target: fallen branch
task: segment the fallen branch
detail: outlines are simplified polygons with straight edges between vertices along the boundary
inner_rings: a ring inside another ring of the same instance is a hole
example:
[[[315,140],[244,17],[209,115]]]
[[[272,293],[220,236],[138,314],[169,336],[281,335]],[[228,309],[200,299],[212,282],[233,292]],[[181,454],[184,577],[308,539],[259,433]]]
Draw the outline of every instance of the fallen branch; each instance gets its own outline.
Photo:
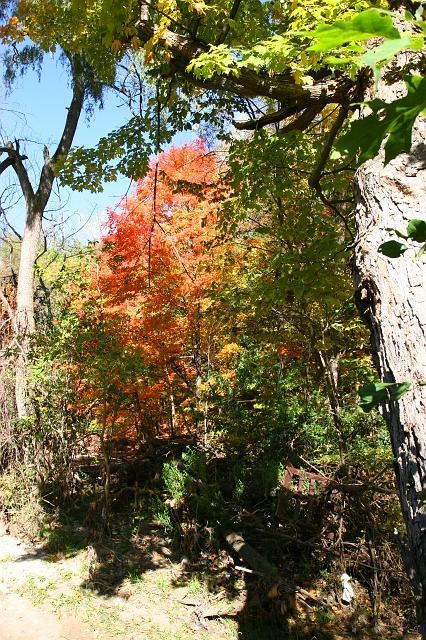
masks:
[[[311,593],[300,587],[299,586],[296,590],[296,597],[301,599],[306,603],[310,600],[317,604],[321,604],[319,605],[324,606],[327,604],[325,600],[321,598],[319,598],[311,594]]]
[[[226,538],[227,543],[231,546],[237,555],[243,559],[249,566],[252,570],[262,575],[266,575],[278,577],[277,569],[272,565],[252,547],[246,543],[242,536],[233,532],[227,535]]]
[[[329,485],[331,489],[339,491],[347,494],[354,495],[358,495],[368,491],[371,491],[385,495],[397,495],[396,489],[389,489],[374,484],[366,483],[339,483],[335,481],[331,481]]]
[[[232,548],[237,555],[249,566],[249,570],[243,566],[239,568],[247,573],[251,573],[259,576],[256,586],[255,594],[248,604],[248,606],[256,605],[262,607],[267,603],[273,601],[278,603],[278,609],[281,613],[286,614],[290,611],[294,611],[295,607],[294,586],[287,583],[282,579],[276,567],[274,566],[245,541],[241,535],[233,532],[226,535],[226,541]]]
[[[234,569],[245,573],[259,575],[263,575],[262,573],[248,568],[241,566],[237,565],[233,567],[235,568]]]

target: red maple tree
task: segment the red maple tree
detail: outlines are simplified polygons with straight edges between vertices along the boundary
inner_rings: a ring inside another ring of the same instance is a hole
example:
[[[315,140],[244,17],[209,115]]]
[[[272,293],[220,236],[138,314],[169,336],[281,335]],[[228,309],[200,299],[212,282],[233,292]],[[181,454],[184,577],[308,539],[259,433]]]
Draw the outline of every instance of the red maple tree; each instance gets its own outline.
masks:
[[[159,425],[169,422],[173,431],[180,427],[193,425],[197,402],[197,387],[200,381],[212,328],[203,311],[208,305],[208,291],[217,276],[213,259],[219,249],[212,246],[216,235],[217,202],[224,188],[221,183],[216,156],[208,151],[201,140],[178,147],[172,147],[152,162],[148,175],[138,182],[133,193],[122,200],[118,208],[109,212],[105,235],[102,239],[100,255],[91,283],[89,297],[97,299],[102,308],[102,322],[107,332],[113,333],[121,348],[123,358],[139,353],[144,366],[121,382],[116,382],[132,400],[121,404],[121,417],[115,419],[128,429],[135,424],[144,435],[155,433]]]

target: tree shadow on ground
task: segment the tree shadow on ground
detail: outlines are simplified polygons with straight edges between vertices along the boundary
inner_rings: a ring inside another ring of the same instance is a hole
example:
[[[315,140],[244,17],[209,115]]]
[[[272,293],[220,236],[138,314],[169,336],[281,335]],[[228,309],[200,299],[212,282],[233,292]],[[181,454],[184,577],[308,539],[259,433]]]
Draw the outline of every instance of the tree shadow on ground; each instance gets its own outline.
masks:
[[[178,545],[165,536],[160,524],[143,515],[143,508],[138,504],[136,517],[133,503],[116,505],[112,513],[110,535],[101,536],[84,522],[82,505],[72,513],[68,511],[59,515],[56,526],[47,532],[44,544],[35,551],[28,554],[21,559],[42,559],[56,562],[76,556],[85,551],[86,575],[81,577],[80,588],[104,599],[120,597],[126,600],[132,598],[132,585],[136,581],[142,590],[144,577],[149,573],[153,580],[159,582],[165,571],[170,585],[169,598],[181,604],[185,610],[185,616],[190,633],[203,633],[205,638],[237,637],[248,640],[288,639],[288,627],[285,616],[271,604],[259,601],[259,583],[256,576],[248,576],[235,568],[235,564],[224,543],[205,551],[195,545],[190,561],[184,556]],[[226,636],[227,623],[233,627],[234,635]]]
[[[243,640],[278,640],[292,638],[299,640],[331,640],[336,637],[333,618],[327,603],[309,600],[304,608],[294,611],[295,587],[303,587],[307,593],[315,588],[320,571],[329,571],[333,560],[318,543],[323,527],[321,513],[316,502],[313,508],[310,500],[293,504],[292,499],[280,502],[288,520],[284,525],[274,515],[274,502],[260,494],[255,499],[263,498],[263,502],[249,505],[250,511],[239,510],[238,517],[232,517],[236,529],[242,532],[245,540],[276,567],[280,582],[271,583],[229,547],[223,538],[214,536],[209,544],[207,527],[196,521],[192,539],[179,519],[183,514],[177,510],[173,541],[153,517],[153,503],[163,500],[161,482],[154,482],[159,466],[133,460],[132,464],[116,465],[117,476],[112,491],[113,499],[109,535],[100,535],[100,508],[92,509],[91,504],[99,505],[100,486],[96,494],[78,498],[80,502],[60,511],[54,527],[47,531],[45,545],[40,552],[54,561],[77,554],[86,548],[86,574],[79,583],[82,589],[108,600],[118,596],[133,603],[133,586],[137,584],[138,596],[143,595],[145,577],[158,582],[159,591],[184,609],[183,617],[192,633],[203,633],[205,638],[237,637]],[[232,625],[234,636],[225,636],[226,624]],[[345,633],[344,623],[335,626]]]

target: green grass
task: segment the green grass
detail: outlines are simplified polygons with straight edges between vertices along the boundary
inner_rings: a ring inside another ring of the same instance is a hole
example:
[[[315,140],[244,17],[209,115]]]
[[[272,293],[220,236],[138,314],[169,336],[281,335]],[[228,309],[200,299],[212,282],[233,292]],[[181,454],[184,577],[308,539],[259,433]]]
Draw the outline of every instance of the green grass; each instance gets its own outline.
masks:
[[[198,576],[191,576],[191,577],[187,585],[188,591],[191,595],[197,595],[201,594],[205,592],[205,587],[204,583],[200,580]]]
[[[145,582],[145,576],[140,571],[136,569],[133,569],[128,572],[127,580],[133,585],[140,585]]]
[[[162,574],[161,574],[157,576],[156,575],[155,582],[156,586],[162,591],[165,592],[169,591],[171,587],[170,579],[166,576]]]
[[[33,604],[41,604],[47,600],[50,594],[55,587],[55,583],[42,576],[34,576],[30,575],[20,589],[20,594],[30,599]]]

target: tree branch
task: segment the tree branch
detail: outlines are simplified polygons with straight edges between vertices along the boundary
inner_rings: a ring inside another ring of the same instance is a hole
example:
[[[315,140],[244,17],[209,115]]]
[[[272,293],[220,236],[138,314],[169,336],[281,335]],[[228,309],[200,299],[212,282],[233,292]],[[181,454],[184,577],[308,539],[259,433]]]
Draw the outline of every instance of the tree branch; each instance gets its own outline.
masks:
[[[349,106],[343,106],[340,110],[332,126],[319,156],[317,163],[308,179],[308,184],[312,187],[323,204],[330,208],[333,212],[342,222],[351,240],[354,241],[354,235],[350,227],[346,218],[337,206],[335,201],[330,200],[325,196],[320,183],[324,169],[328,161],[335,139],[344,123],[348,114]]]
[[[271,76],[264,72],[258,72],[244,68],[240,69],[238,75],[230,73],[223,75],[216,75],[209,79],[199,79],[187,71],[187,67],[190,62],[204,53],[208,52],[208,47],[200,41],[191,39],[171,31],[167,29],[161,36],[160,41],[163,47],[173,56],[172,63],[174,71],[186,77],[193,84],[202,86],[207,89],[231,92],[243,97],[266,97],[278,100],[284,104],[286,109],[291,108],[303,109],[315,102],[346,104],[351,100],[353,90],[357,82],[346,77],[342,77],[321,82],[311,85],[297,85],[289,75],[278,75]],[[137,25],[138,35],[142,42],[147,42],[155,35],[155,28],[153,24],[147,21],[140,21]]]
[[[286,107],[272,113],[269,113],[257,119],[252,119],[244,121],[238,122],[234,122],[234,125],[237,130],[259,130],[264,127],[272,124],[280,122],[290,116],[295,115],[298,111],[298,107],[292,107],[290,108]]]
[[[34,196],[34,192],[28,174],[27,170],[22,161],[27,160],[27,156],[19,154],[19,141],[15,139],[15,147],[11,141],[7,141],[3,147],[0,147],[0,152],[7,153],[9,157],[2,162],[0,166],[3,167],[0,173],[2,173],[8,166],[12,166],[17,176],[22,191],[26,201],[30,201]]]
[[[10,155],[9,157],[3,160],[0,164],[0,175],[10,166],[13,164],[13,159]],[[0,151],[5,151],[5,149],[3,146],[1,149],[0,147]]]
[[[317,163],[308,180],[308,183],[312,188],[317,189],[325,167],[330,155],[335,139],[344,123],[348,114],[348,107],[342,107],[339,112],[331,128],[327,138],[319,156]]]
[[[84,65],[80,56],[76,55],[69,59],[72,67],[73,93],[63,131],[60,140],[52,157],[51,158],[46,148],[44,167],[41,172],[38,189],[36,193],[37,207],[42,212],[46,206],[49,199],[53,181],[55,176],[54,166],[62,157],[66,157],[70,150],[82,109],[86,90],[84,79]]]
[[[316,116],[320,114],[322,110],[326,105],[320,101],[319,101],[306,108],[300,115],[300,116],[280,129],[278,133],[283,134],[293,130],[303,131],[308,128]]]
[[[223,44],[226,39],[231,28],[229,22],[229,20],[234,20],[238,12],[242,0],[234,0],[231,10],[229,14],[228,20],[223,26],[222,30],[216,42],[216,45]]]
[[[22,236],[9,221],[4,210],[0,204],[0,214],[2,215],[7,226],[14,234],[18,239],[20,241],[22,241]]]

